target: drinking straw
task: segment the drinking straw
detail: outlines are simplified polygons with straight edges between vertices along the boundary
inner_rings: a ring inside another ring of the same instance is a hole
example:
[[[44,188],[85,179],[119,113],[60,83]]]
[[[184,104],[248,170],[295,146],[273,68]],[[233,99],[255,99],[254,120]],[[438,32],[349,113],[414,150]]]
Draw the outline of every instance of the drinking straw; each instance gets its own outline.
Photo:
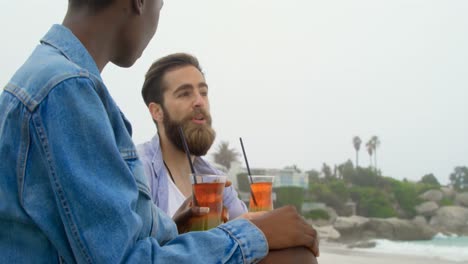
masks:
[[[252,178],[250,169],[248,161],[245,150],[243,143],[243,141],[241,137],[239,138],[240,142],[243,153],[243,154],[245,161],[247,169],[248,174],[251,184],[253,184],[253,180]],[[250,190],[254,204],[257,205],[257,202],[253,193],[252,189],[250,187]]]
[[[182,141],[185,152],[187,156],[188,161],[190,166],[193,178],[194,184],[197,184],[197,182],[194,168],[191,160],[190,153],[187,143],[185,138],[184,133],[181,126],[178,127],[180,137]],[[195,194],[193,191],[193,195],[194,205],[197,206],[198,204],[197,200],[195,196]]]
[[[196,178],[195,175],[195,171],[191,160],[190,153],[187,143],[185,138],[184,133],[181,126],[178,127],[179,131],[179,132],[183,145],[190,167],[193,177],[194,183],[197,184]]]

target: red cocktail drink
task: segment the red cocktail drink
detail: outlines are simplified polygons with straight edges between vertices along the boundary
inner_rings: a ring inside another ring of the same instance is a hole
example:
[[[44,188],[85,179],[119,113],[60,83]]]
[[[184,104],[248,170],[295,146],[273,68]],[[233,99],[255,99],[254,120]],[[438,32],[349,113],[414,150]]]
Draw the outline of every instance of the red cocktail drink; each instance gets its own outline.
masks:
[[[249,212],[264,211],[268,211],[273,209],[272,192],[273,176],[252,176],[252,180],[253,182],[250,186],[251,190],[251,194],[249,206]]]
[[[226,176],[212,175],[198,175],[196,177],[197,183],[193,185],[194,205],[201,207],[209,207],[209,213],[203,216],[194,218],[192,222],[191,231],[201,231],[208,230],[222,224],[223,197],[223,193],[225,186]]]

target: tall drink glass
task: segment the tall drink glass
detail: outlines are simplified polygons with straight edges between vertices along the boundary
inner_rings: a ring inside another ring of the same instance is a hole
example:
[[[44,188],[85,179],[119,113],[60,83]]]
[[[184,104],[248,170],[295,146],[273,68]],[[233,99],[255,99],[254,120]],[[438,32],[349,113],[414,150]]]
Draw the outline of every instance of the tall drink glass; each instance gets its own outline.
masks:
[[[220,175],[195,175],[196,183],[195,185],[193,175],[190,175],[193,189],[194,205],[202,207],[209,207],[210,211],[206,215],[194,218],[191,225],[190,231],[201,231],[208,230],[222,224],[223,197],[223,193],[227,177]]]
[[[272,187],[274,176],[269,176],[257,175],[252,177],[252,182],[250,186],[251,188],[251,193],[249,205],[249,212],[265,211],[269,211],[273,209],[272,192]],[[255,199],[251,196],[253,195]]]

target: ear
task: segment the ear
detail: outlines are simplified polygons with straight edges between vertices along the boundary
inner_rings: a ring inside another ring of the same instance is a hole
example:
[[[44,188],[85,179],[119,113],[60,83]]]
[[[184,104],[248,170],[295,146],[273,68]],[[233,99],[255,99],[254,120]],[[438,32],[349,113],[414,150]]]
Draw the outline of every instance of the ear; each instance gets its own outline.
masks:
[[[148,106],[150,113],[154,121],[155,121],[158,123],[162,122],[164,114],[163,110],[160,104],[159,104],[152,102],[148,105]]]
[[[132,1],[132,5],[135,11],[139,15],[141,15],[143,11],[144,2],[147,0],[130,0]]]

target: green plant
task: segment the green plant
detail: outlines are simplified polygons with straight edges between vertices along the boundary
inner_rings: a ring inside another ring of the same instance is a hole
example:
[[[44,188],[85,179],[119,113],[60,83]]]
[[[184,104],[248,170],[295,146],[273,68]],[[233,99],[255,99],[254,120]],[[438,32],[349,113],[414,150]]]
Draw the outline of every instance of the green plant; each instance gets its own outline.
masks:
[[[301,212],[302,206],[304,199],[304,190],[302,187],[292,186],[287,186],[283,187],[279,187],[273,188],[273,191],[276,195],[276,200],[274,206],[276,208],[287,205],[294,205],[298,211],[299,212]]]
[[[452,199],[446,198],[444,198],[439,202],[440,206],[450,206],[454,205],[454,201]]]
[[[400,181],[393,179],[388,179],[391,184],[391,191],[395,200],[398,204],[400,209],[402,210],[404,215],[401,215],[401,217],[410,218],[414,217],[416,214],[415,207],[422,202],[418,196],[421,193],[422,185],[406,181]]]
[[[421,178],[420,183],[422,183],[438,187],[440,186],[440,184],[437,179],[434,175],[435,174],[430,173],[425,175]]]
[[[247,173],[240,173],[236,175],[237,177],[237,182],[239,191],[246,192],[250,192],[250,185]]]
[[[352,199],[357,202],[357,210],[358,214],[363,216],[370,217],[385,218],[398,216],[394,208],[393,208],[391,200],[385,192],[381,190],[369,187],[355,187],[350,190]]]
[[[315,209],[307,212],[303,215],[306,219],[318,220],[321,219],[328,220],[330,219],[330,215],[329,214],[326,210],[319,209]]]

